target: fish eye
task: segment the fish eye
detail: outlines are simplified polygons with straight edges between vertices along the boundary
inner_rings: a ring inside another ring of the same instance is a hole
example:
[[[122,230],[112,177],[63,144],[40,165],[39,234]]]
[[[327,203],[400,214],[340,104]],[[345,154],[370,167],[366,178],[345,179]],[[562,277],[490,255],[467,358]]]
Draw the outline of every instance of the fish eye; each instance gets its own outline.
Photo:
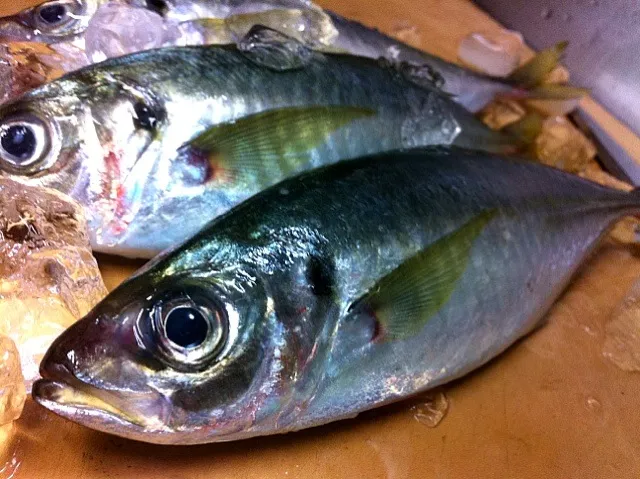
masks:
[[[37,7],[33,11],[33,19],[34,27],[46,33],[53,33],[62,29],[65,30],[72,26],[80,19],[81,11],[80,5],[76,2],[71,0],[54,0],[43,4]]]
[[[0,158],[10,170],[17,170],[18,173],[30,170],[35,166],[41,164],[50,151],[51,137],[47,124],[33,115],[15,115],[0,122]]]
[[[226,315],[222,308],[202,294],[184,294],[168,301],[161,300],[156,302],[153,309],[154,328],[159,341],[160,349],[166,359],[173,363],[177,362],[182,365],[198,365],[215,357],[224,345],[228,329]]]

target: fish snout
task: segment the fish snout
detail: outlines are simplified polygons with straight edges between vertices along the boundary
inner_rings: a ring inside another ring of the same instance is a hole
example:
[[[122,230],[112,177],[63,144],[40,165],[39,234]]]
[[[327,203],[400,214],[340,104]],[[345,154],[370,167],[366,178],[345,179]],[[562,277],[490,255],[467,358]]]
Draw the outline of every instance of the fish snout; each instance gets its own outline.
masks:
[[[93,368],[95,364],[101,363],[107,358],[116,354],[110,347],[111,342],[105,339],[114,337],[117,327],[116,323],[104,317],[97,317],[87,316],[72,325],[59,336],[48,349],[40,365],[40,375],[46,379],[67,381],[76,378],[83,371]]]
[[[155,388],[149,386],[148,375],[154,372],[148,365],[140,363],[127,345],[130,340],[128,330],[107,315],[93,316],[89,315],[66,330],[50,347],[40,365],[41,379],[34,384],[33,397],[40,404],[58,414],[96,429],[135,438],[144,431],[170,432],[174,409],[170,398]]]
[[[0,44],[5,45],[10,42],[22,42],[37,41],[35,33],[23,25],[20,14],[13,15],[0,18]]]

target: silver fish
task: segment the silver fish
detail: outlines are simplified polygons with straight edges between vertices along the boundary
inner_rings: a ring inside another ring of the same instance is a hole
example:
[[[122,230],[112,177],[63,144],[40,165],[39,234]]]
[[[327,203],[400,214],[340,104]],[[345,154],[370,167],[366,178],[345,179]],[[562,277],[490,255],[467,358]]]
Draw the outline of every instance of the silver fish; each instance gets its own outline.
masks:
[[[484,364],[539,325],[546,312],[590,252],[617,218],[640,212],[640,193],[612,190],[548,167],[454,149],[409,151],[338,163],[291,178],[253,197],[214,222],[189,241],[152,262],[115,291],[53,344],[40,367],[43,379],[34,386],[34,399],[55,413],[98,430],[143,441],[166,444],[188,444],[224,441],[297,430],[349,417],[459,378]]]
[[[557,64],[564,48],[560,45],[549,50],[535,61],[525,70],[520,70],[508,79],[494,78],[474,72],[412,47],[359,23],[325,11],[311,2],[303,0],[251,1],[243,0],[221,1],[197,0],[51,0],[0,22],[0,38],[7,40],[38,41],[53,45],[62,57],[84,50],[86,30],[92,17],[100,6],[110,4],[148,9],[161,16],[167,26],[172,26],[190,33],[183,35],[169,35],[163,45],[181,45],[230,43],[239,40],[255,25],[262,25],[277,30],[321,51],[348,53],[373,58],[391,58],[395,61],[412,63],[430,68],[438,78],[442,88],[469,111],[476,112],[499,94],[526,95],[525,89],[535,87]],[[584,95],[584,90],[556,85],[533,93],[538,97],[553,98],[578,97]],[[133,50],[124,48],[130,54],[138,48],[132,46]],[[78,62],[69,62],[70,68]]]
[[[292,174],[335,161],[398,148],[451,144],[495,151],[514,150],[514,140],[488,128],[432,85],[418,70],[395,67],[364,58],[314,52],[293,41],[289,44],[273,30],[258,28],[238,46],[165,48],[110,60],[54,81],[0,108],[0,174],[21,177],[33,184],[50,186],[67,193],[86,207],[94,249],[117,254],[148,257],[195,234],[205,223],[264,188]]]

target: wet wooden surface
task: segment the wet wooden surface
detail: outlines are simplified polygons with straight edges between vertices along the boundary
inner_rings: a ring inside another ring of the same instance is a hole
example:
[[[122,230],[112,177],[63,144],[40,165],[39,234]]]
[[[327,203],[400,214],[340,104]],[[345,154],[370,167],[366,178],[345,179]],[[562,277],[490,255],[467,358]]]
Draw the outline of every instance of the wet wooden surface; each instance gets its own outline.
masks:
[[[210,478],[523,478],[569,478],[598,477],[637,478],[640,474],[640,417],[637,402],[640,392],[640,376],[620,370],[602,356],[605,328],[616,306],[640,274],[640,249],[608,241],[584,267],[577,279],[551,311],[546,325],[479,371],[447,387],[450,405],[447,415],[437,427],[431,429],[415,420],[408,402],[366,413],[357,419],[297,433],[226,444],[191,447],[156,447],[115,438],[65,422],[29,401],[11,439],[5,443],[6,464],[0,462],[0,479],[139,478],[199,479]],[[404,0],[325,0],[323,5],[388,32],[417,27],[408,37],[426,49],[454,61],[458,41],[469,32],[497,28],[495,22],[465,0],[412,0],[409,8]],[[588,107],[621,142],[640,158],[639,140],[589,101]],[[127,261],[100,257],[107,287],[113,287],[134,269]],[[15,2],[0,5],[5,10],[17,7]]]

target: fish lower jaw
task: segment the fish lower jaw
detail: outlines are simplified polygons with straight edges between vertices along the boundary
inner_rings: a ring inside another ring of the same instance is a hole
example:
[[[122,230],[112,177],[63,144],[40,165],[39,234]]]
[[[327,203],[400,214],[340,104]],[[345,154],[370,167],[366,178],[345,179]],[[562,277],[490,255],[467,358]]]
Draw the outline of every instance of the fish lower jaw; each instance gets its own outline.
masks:
[[[32,393],[34,400],[45,408],[62,417],[77,423],[103,432],[146,442],[168,443],[173,431],[169,430],[164,424],[156,424],[156,421],[133,417],[88,391],[82,389],[91,389],[90,386],[80,389],[61,381],[42,379],[34,383]],[[165,436],[165,441],[160,440],[160,436]]]

